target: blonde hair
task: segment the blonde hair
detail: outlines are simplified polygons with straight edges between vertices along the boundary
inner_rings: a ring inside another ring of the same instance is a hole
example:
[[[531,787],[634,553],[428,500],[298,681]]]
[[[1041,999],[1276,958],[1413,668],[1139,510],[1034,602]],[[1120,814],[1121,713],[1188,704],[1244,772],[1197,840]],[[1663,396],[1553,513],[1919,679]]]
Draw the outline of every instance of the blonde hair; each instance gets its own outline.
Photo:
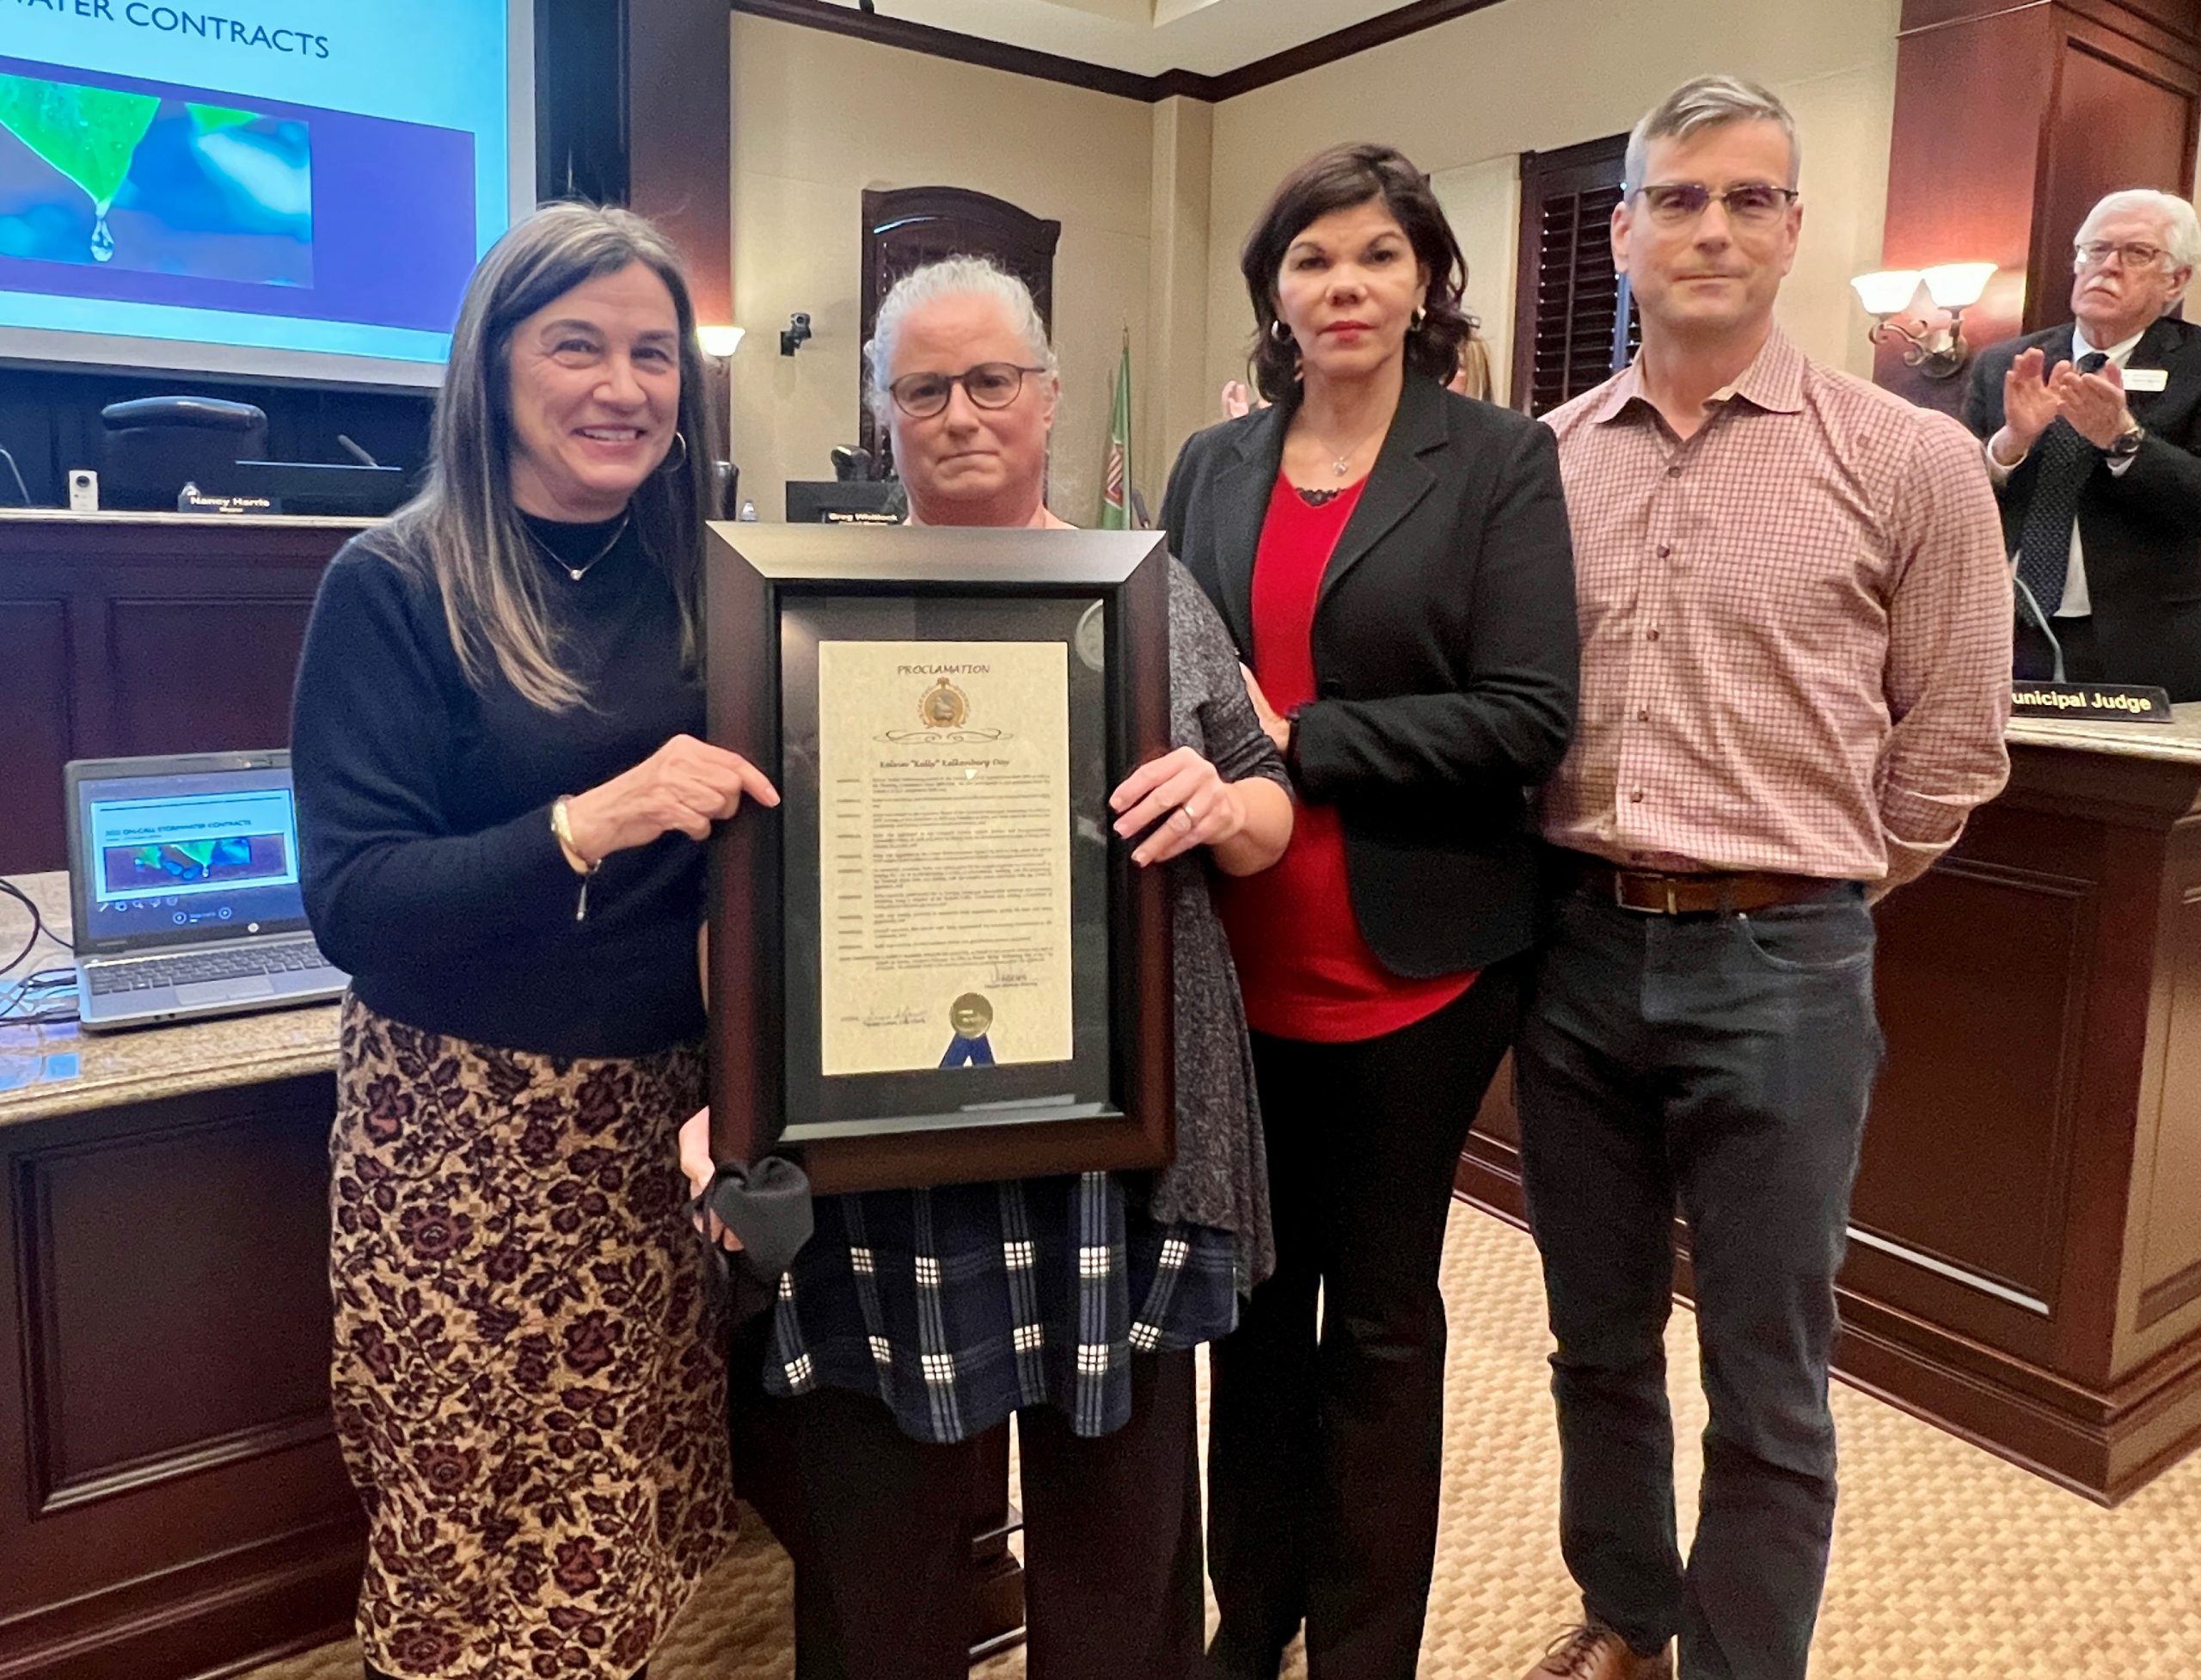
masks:
[[[1626,187],[1632,191],[1643,186],[1649,143],[1663,138],[1685,139],[1704,130],[1738,122],[1763,120],[1777,124],[1788,141],[1791,156],[1787,186],[1794,188],[1800,176],[1800,144],[1793,116],[1778,97],[1758,84],[1733,76],[1713,75],[1695,78],[1677,89],[1638,122],[1628,142],[1624,168]]]
[[[466,287],[435,412],[426,481],[420,495],[391,518],[389,554],[402,564],[424,562],[440,593],[445,624],[468,682],[481,690],[494,671],[532,704],[555,714],[590,704],[583,683],[563,665],[544,608],[543,573],[511,493],[510,350],[518,325],[579,285],[641,262],[658,275],[671,292],[678,322],[680,387],[677,426],[685,456],[648,476],[629,503],[647,555],[672,584],[682,616],[684,659],[696,659],[698,582],[713,448],[692,303],[679,253],[653,223],[622,209],[563,203],[543,207],[511,228],[481,260]]]

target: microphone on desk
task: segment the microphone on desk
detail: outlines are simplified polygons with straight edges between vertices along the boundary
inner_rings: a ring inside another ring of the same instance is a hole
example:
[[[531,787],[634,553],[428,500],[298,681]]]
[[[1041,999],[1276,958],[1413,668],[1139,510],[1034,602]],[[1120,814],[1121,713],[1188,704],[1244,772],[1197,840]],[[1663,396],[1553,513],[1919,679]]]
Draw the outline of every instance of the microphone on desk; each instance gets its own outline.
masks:
[[[2034,592],[2020,576],[2014,579],[2022,607],[2031,609],[2027,615],[2050,644],[2052,659],[2052,673],[2050,680],[2059,684],[2067,681],[2063,648],[2060,640],[2051,627],[2049,616],[2045,613]]]
[[[336,442],[361,465],[371,468],[378,468],[382,464],[365,450],[346,434],[340,433],[336,435]]]
[[[19,469],[12,454],[3,447],[0,447],[0,461],[4,461],[12,477],[21,500],[21,505],[28,510],[33,505]]]

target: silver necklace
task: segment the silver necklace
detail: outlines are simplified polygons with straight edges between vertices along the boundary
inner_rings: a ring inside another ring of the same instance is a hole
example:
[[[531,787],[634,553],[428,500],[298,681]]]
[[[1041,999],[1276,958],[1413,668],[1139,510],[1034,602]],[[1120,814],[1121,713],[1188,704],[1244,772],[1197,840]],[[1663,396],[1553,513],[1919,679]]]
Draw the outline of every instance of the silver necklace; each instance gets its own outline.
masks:
[[[528,535],[542,552],[568,573],[573,581],[578,582],[610,555],[623,536],[631,519],[631,512],[623,515],[608,542],[584,565],[575,567],[565,561],[530,526],[523,525]]]
[[[1333,475],[1341,480],[1348,474],[1352,457],[1370,440],[1364,437],[1353,444],[1345,452],[1334,454],[1331,465]],[[1327,451],[1333,447],[1318,437],[1315,439]]]

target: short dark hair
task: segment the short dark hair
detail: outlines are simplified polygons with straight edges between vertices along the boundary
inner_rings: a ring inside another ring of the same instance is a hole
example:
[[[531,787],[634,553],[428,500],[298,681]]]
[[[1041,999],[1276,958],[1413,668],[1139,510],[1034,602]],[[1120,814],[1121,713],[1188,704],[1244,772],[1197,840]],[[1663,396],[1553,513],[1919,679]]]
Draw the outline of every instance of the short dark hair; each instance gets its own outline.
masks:
[[[1299,167],[1279,186],[1248,236],[1240,261],[1255,314],[1256,331],[1249,358],[1258,390],[1271,402],[1280,401],[1297,382],[1299,357],[1296,342],[1275,339],[1277,275],[1291,244],[1311,223],[1332,212],[1380,199],[1407,236],[1419,264],[1430,276],[1423,302],[1424,319],[1406,338],[1405,355],[1407,371],[1444,382],[1452,377],[1470,323],[1462,307],[1467,267],[1456,238],[1425,177],[1404,155],[1393,147],[1370,143],[1346,143],[1321,152]]]

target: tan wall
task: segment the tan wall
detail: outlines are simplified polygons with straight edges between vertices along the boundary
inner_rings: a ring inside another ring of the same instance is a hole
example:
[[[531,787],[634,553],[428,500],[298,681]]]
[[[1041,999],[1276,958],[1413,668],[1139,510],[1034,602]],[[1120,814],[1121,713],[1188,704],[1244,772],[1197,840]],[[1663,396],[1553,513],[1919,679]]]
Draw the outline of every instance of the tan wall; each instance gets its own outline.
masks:
[[[1517,156],[1617,132],[1688,76],[1720,68],[1762,79],[1790,102],[1803,130],[1806,229],[1799,263],[1783,291],[1781,319],[1811,353],[1865,374],[1871,358],[1848,277],[1878,266],[1894,94],[1898,0],[1511,0],[1211,108],[1176,101],[1153,107],[745,16],[733,18],[736,316],[752,334],[734,363],[736,451],[764,518],[778,517],[784,477],[826,475],[826,449],[855,436],[859,198],[865,186],[953,185],[995,193],[1065,227],[1057,265],[1057,336],[1067,383],[1050,499],[1064,518],[1089,519],[1098,497],[1111,380],[1123,331],[1131,330],[1136,383],[1134,481],[1157,508],[1162,475],[1185,435],[1214,418],[1217,388],[1240,372],[1251,319],[1235,263],[1244,233],[1281,174],[1318,147],[1349,138],[1390,140],[1431,173],[1470,257],[1469,302],[1491,331],[1502,388],[1509,375],[1517,214]],[[812,311],[818,337],[792,359],[777,356],[776,331],[794,308]]]
[[[1083,524],[1097,506],[1113,375],[1126,326],[1133,343],[1135,396],[1148,383],[1152,110],[1143,104],[745,15],[733,17],[734,297],[737,320],[748,333],[733,364],[734,454],[763,518],[780,518],[786,479],[831,477],[828,449],[857,438],[861,193],[867,188],[944,184],[988,193],[1064,225],[1055,268],[1055,332],[1066,387],[1051,463],[1050,502],[1062,517]],[[777,333],[796,310],[810,312],[816,336],[791,359],[780,356]],[[1138,415],[1150,457],[1158,430]],[[1159,484],[1141,486],[1158,505]]]
[[[1781,319],[1812,354],[1867,374],[1871,363],[1848,277],[1878,266],[1893,106],[1898,0],[1511,0],[1223,103],[1215,119],[1207,356],[1211,384],[1239,372],[1253,319],[1235,262],[1237,248],[1276,182],[1289,168],[1322,146],[1352,138],[1390,142],[1429,172],[1448,207],[1475,218],[1459,230],[1471,258],[1469,302],[1488,318],[1512,307],[1511,267],[1517,242],[1512,227],[1487,224],[1508,205],[1506,158],[1528,150],[1550,150],[1622,131],[1675,85],[1694,75],[1722,69],[1763,81],[1793,106],[1803,136],[1806,214],[1803,253],[1782,296]]]

